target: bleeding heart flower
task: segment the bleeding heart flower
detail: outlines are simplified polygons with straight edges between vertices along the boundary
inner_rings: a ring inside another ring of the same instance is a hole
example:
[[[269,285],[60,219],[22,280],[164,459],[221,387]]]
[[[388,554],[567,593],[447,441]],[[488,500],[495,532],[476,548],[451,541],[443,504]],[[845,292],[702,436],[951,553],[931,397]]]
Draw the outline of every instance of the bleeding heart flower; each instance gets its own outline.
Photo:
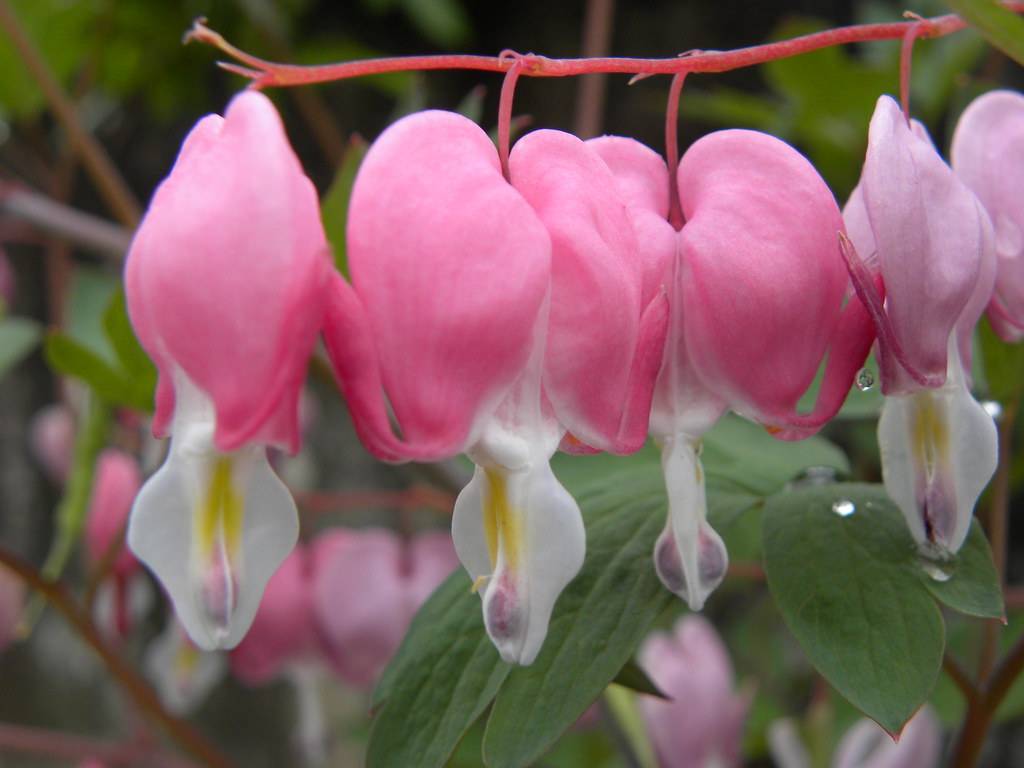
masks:
[[[833,755],[832,768],[936,768],[941,764],[942,750],[942,731],[939,721],[930,707],[925,706],[908,722],[900,735],[899,742],[895,741],[874,722],[865,718],[860,720],[844,734]]]
[[[75,429],[74,417],[67,406],[60,404],[52,404],[43,408],[33,416],[30,428],[30,441],[33,454],[51,480],[62,485],[66,482],[72,466],[74,449]]]
[[[992,294],[996,268],[991,224],[979,201],[940,158],[921,123],[909,122],[892,98],[880,97],[870,125],[868,149],[861,180],[843,212],[850,240],[843,245],[856,290],[872,311],[878,331],[877,354],[885,399],[878,429],[885,489],[902,511],[915,539],[927,554],[943,557],[960,549],[969,529],[974,505],[997,465],[997,433],[992,419],[970,394],[971,333]],[[884,294],[876,288],[874,272],[880,275]]]
[[[144,668],[164,705],[174,714],[182,716],[194,713],[224,677],[227,671],[227,662],[224,653],[202,651],[192,643],[181,624],[171,615],[163,631],[147,648],[144,660]]]
[[[1018,341],[1024,338],[1024,212],[1020,203],[1024,193],[1024,108],[1024,95],[1013,91],[998,90],[984,94],[973,101],[962,114],[954,133],[951,149],[952,166],[956,174],[977,196],[990,217],[994,230],[997,271],[995,289],[988,307],[989,317],[995,330],[1007,341]]]
[[[139,562],[127,547],[123,546],[122,539],[133,503],[142,483],[140,468],[134,457],[117,449],[109,448],[102,452],[97,461],[91,497],[87,513],[84,538],[87,556],[95,569],[113,548],[118,547],[112,570],[113,582],[112,587],[113,619],[117,634],[125,636],[130,628],[130,600],[129,593],[131,578],[140,568]]]
[[[639,651],[639,662],[651,679],[671,700],[664,700],[649,696],[640,696],[640,709],[662,768],[726,768],[740,764],[742,732],[750,702],[750,695],[734,692],[733,671],[727,650],[711,623],[699,616],[691,615],[680,618],[671,634],[658,632],[647,638]]]
[[[741,130],[719,131],[696,142],[684,155],[671,183],[665,163],[655,152],[628,138],[604,137],[590,141],[615,173],[652,275],[660,273],[667,288],[671,311],[666,349],[649,422],[652,435],[660,442],[669,501],[668,523],[655,548],[655,564],[662,582],[697,611],[725,575],[728,559],[723,541],[707,522],[704,475],[699,456],[700,438],[728,408],[763,423],[775,436],[792,440],[812,434],[839,409],[874,339],[869,316],[856,298],[844,304],[847,279],[837,240],[843,224],[835,199],[811,164],[790,146],[766,134]],[[819,399],[812,414],[797,413],[797,402],[814,378],[827,352],[828,360]],[[684,225],[678,233],[669,222],[670,183],[677,185]]]
[[[144,486],[133,511],[129,533],[131,549],[154,571],[167,590],[190,637],[203,649],[235,647],[251,624],[266,582],[296,542],[298,526],[294,503],[267,463],[266,444],[297,451],[299,440],[297,403],[307,364],[322,318],[330,265],[315,192],[288,143],[281,121],[268,98],[254,91],[235,97],[224,118],[212,114],[199,122],[186,139],[171,175],[160,185],[134,239],[126,266],[127,300],[133,327],[159,371],[154,432],[173,435],[168,461]]]
[[[452,113],[427,112],[404,118],[384,132],[367,153],[354,187],[350,207],[348,252],[354,290],[338,280],[324,335],[360,435],[371,451],[388,460],[441,458],[465,451],[478,467],[456,504],[452,529],[457,553],[481,592],[486,628],[505,660],[528,665],[540,650],[555,600],[583,563],[584,533],[578,506],[550,471],[549,460],[568,429],[573,443],[625,453],[643,444],[651,393],[664,338],[667,307],[663,296],[645,296],[643,269],[632,230],[609,169],[591,149],[570,135],[540,130],[517,143],[509,161],[511,183],[504,178],[494,145],[475,123]],[[384,398],[393,410],[401,438],[392,433]]]
[[[332,530],[316,540],[315,571],[311,593],[313,616],[328,659],[339,676],[351,684],[365,688],[371,687],[399,646],[414,615],[424,601],[459,563],[447,533],[424,533],[405,541],[392,532],[381,529]]]

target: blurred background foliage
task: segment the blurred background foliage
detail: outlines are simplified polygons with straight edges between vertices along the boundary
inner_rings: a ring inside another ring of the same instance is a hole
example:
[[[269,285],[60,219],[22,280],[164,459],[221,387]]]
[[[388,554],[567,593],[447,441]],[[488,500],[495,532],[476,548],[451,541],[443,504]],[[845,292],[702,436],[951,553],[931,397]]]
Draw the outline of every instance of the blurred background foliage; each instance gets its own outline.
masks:
[[[82,572],[71,556],[83,511],[89,488],[89,460],[109,440],[139,452],[136,436],[110,416],[114,408],[148,411],[154,374],[126,325],[117,256],[48,236],[2,207],[11,190],[31,191],[106,220],[114,218],[74,154],[37,83],[6,35],[0,35],[0,244],[13,263],[18,289],[0,324],[0,542],[25,556]],[[199,15],[239,47],[265,58],[301,63],[448,51],[493,55],[506,48],[555,56],[580,55],[583,2],[498,4],[469,0],[9,0],[14,11],[73,102],[82,125],[101,141],[142,206],[171,166],[184,135],[202,114],[220,111],[244,81],[215,67],[216,51],[180,42],[183,34]],[[873,104],[880,93],[897,92],[898,42],[830,49],[729,74],[690,76],[682,97],[682,147],[717,127],[754,127],[788,140],[809,156],[843,202],[858,178]],[[427,107],[457,109],[492,129],[501,78],[467,71],[379,76],[270,94],[281,109],[293,143],[324,198],[325,221],[339,268],[344,269],[343,219],[347,194],[366,143],[398,116]],[[707,610],[725,636],[740,678],[756,690],[745,746],[751,765],[766,765],[766,724],[784,715],[799,715],[817,766],[858,713],[817,677],[786,630],[764,586],[728,582]],[[731,1],[658,2],[618,3],[609,54],[668,57],[692,49],[729,49],[842,24],[898,19],[906,8],[927,16],[946,11],[941,2]],[[114,737],[134,727],[139,715],[123,708],[99,665],[56,618],[47,613],[31,640],[0,657],[0,720]],[[943,150],[960,111],[975,95],[996,86],[1021,87],[1021,70],[970,30],[915,48],[911,106]],[[282,683],[251,691],[227,679],[192,718],[245,766],[287,766],[294,703]],[[451,483],[465,468],[383,467],[369,458],[356,439],[331,382],[314,366],[312,389],[321,413],[309,440],[320,488],[403,488],[417,482]],[[76,408],[85,475],[64,497],[28,454],[30,416],[56,400]],[[651,78],[630,86],[625,76],[608,79],[602,131],[634,137],[661,150],[667,78]],[[878,411],[878,392],[854,393],[843,420],[826,433],[848,454],[849,477],[879,480],[872,415]],[[574,128],[580,79],[522,79],[514,111],[533,127]],[[326,691],[337,765],[357,765],[366,736],[365,702],[357,693]],[[1019,399],[1024,361],[982,329],[980,380],[998,402]],[[625,766],[612,734],[573,730],[543,762],[544,766]],[[724,531],[734,561],[760,560],[760,512],[754,509]],[[1024,752],[1024,740],[1011,721],[1024,715],[1024,685],[1004,705],[996,761]],[[968,659],[980,641],[977,623],[950,616],[949,643]],[[360,511],[333,519],[303,519],[309,529],[331,523],[400,525],[397,513]],[[932,703],[949,726],[963,713],[958,692],[942,677]],[[1024,579],[1021,526],[1011,521],[1010,581]],[[477,765],[482,726],[475,727],[454,758],[455,765]],[[609,466],[603,459],[561,467],[562,474],[601,475]],[[160,625],[153,617],[126,653],[137,657]],[[53,765],[47,762],[0,753],[1,766]],[[1012,468],[1016,500],[1024,483],[1024,458]],[[1024,619],[1016,614],[1004,634],[1007,642],[1024,630]],[[87,383],[95,394],[85,395],[59,374]],[[416,524],[445,525],[435,513]],[[660,623],[667,625],[681,609],[673,607]],[[657,462],[649,451],[634,461]]]

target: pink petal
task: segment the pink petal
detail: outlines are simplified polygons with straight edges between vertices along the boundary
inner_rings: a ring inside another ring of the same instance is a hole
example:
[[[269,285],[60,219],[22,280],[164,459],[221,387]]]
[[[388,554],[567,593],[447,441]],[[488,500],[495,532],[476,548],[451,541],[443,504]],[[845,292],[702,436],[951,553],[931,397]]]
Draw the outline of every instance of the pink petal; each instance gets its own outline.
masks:
[[[559,422],[585,444],[615,452],[629,452],[640,448],[646,435],[646,419],[666,328],[667,310],[662,297],[653,297],[651,314],[641,324],[644,268],[633,229],[613,173],[597,152],[572,135],[543,129],[529,134],[517,143],[510,157],[511,182],[537,212],[552,238],[552,284],[544,385]]]
[[[687,351],[705,385],[740,411],[770,424],[794,415],[796,403],[816,374],[820,362],[839,327],[847,277],[836,238],[844,225],[830,191],[809,162],[788,145],[766,134],[741,130],[715,132],[695,143],[683,157],[678,174],[681,202],[686,222],[681,234],[683,261],[682,290]],[[841,382],[829,392],[829,408],[837,409],[864,357],[857,361],[836,357]],[[850,335],[870,336],[870,329],[853,324]]]
[[[532,348],[534,324],[549,286],[549,239],[537,216],[502,176],[496,150],[485,133],[471,121],[453,113],[433,111],[414,114],[390,126],[370,148],[354,186],[349,213],[349,261],[354,286],[366,315],[366,325],[375,340],[384,392],[393,409],[410,457],[438,458],[461,451],[518,376]],[[361,399],[350,404],[355,420],[379,421],[378,408]],[[335,360],[345,355],[346,340],[334,333]],[[370,343],[356,338],[350,341],[366,354]],[[352,386],[369,395],[366,381]]]
[[[110,448],[103,451],[97,462],[85,528],[85,543],[89,558],[94,566],[102,561],[109,550],[124,533],[133,502],[142,484],[141,474],[138,463],[134,457],[116,449]],[[124,578],[140,568],[140,563],[123,543],[114,565],[114,572]]]
[[[947,366],[947,342],[978,283],[985,236],[985,223],[975,199],[937,153],[921,127],[911,129],[894,99],[884,96],[879,99],[869,130],[869,144],[860,186],[878,253],[886,294],[886,312],[910,366],[928,377],[931,387],[944,382]],[[917,386],[913,381],[884,382],[886,393],[911,390]]]
[[[1024,214],[1019,203],[1024,196],[1024,179],[1019,171],[1010,171],[1024,167],[1024,96],[1013,91],[998,90],[984,94],[973,101],[961,116],[953,137],[951,152],[952,165],[957,175],[977,196],[988,213],[995,230],[995,247],[998,263],[996,284],[990,311],[994,326],[1004,339],[1014,342],[1024,337]]]
[[[154,431],[166,433],[173,410],[173,371],[179,367],[213,402],[217,413],[216,442],[222,450],[234,450],[250,440],[275,443],[296,450],[299,438],[296,417],[298,392],[323,314],[325,282],[329,273],[328,249],[319,217],[317,195],[289,145],[279,117],[267,97],[250,90],[233,99],[224,119],[211,115],[199,122],[185,142],[171,175],[160,185],[133,242],[126,267],[129,312],[141,342],[154,359],[160,373]]]

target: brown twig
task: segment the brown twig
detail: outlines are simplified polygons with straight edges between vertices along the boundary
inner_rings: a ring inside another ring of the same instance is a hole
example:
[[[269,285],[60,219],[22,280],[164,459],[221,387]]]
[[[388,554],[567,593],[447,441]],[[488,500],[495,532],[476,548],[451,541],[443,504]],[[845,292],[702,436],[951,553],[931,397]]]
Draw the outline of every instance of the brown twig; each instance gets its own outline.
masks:
[[[580,78],[578,86],[576,110],[573,133],[582,139],[600,135],[602,126],[607,82],[607,74],[596,74]],[[609,52],[615,7],[615,0],[588,0],[584,21],[581,51],[582,56],[586,58],[606,56]]]
[[[7,34],[31,75],[45,96],[48,104],[66,132],[75,151],[79,156],[111,211],[123,225],[134,228],[142,214],[140,208],[126,183],[100,143],[82,126],[73,104],[36,46],[27,34],[7,0],[0,0],[0,28]]]
[[[67,240],[116,262],[122,259],[131,242],[131,231],[100,218],[84,213],[41,194],[11,183],[0,181],[0,214],[24,221],[39,229]]]
[[[88,615],[84,613],[62,583],[46,579],[34,566],[0,547],[0,565],[7,567],[30,587],[45,598],[64,618],[101,659],[120,687],[151,720],[158,725],[187,752],[210,768],[232,768],[233,764],[188,723],[175,717],[166,710],[155,692],[122,657],[117,651],[108,645]]]
[[[90,738],[47,729],[4,723],[0,723],[0,752],[14,752],[76,762],[92,758],[100,760],[110,767],[144,764],[158,768],[194,768],[195,764],[178,757],[153,750],[151,745],[140,743],[118,743]]]

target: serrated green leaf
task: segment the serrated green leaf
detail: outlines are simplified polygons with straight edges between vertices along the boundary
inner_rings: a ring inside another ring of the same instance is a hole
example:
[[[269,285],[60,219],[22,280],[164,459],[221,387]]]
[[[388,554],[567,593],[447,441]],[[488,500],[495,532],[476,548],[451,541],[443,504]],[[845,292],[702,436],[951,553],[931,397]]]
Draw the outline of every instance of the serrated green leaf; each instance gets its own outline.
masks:
[[[846,698],[891,733],[896,734],[930,694],[940,671],[945,639],[941,612],[919,575],[916,550],[901,515],[880,486],[841,484],[806,488],[775,495],[766,502],[763,519],[763,544],[768,584],[785,621],[818,671]],[[832,507],[840,501],[853,503],[853,513],[841,517]]]
[[[930,593],[947,607],[970,616],[1000,619],[1004,617],[1005,611],[999,577],[994,564],[989,544],[977,520],[972,520],[968,536],[955,561],[943,566],[936,573],[948,573],[948,580],[940,581],[922,572],[920,576]]]
[[[66,334],[59,332],[53,332],[47,336],[44,346],[47,361],[56,372],[79,379],[87,384],[102,398],[110,404],[122,405],[144,411],[151,408],[151,400],[135,386],[133,381],[122,371],[114,367],[92,350]]]
[[[501,660],[483,629],[478,596],[470,592],[470,580],[460,568],[431,597],[416,616],[399,650],[382,677],[373,696],[374,703],[380,707],[372,726],[367,754],[367,765],[371,767],[443,766],[465,733],[491,701],[511,668]]]
[[[332,248],[335,266],[341,274],[348,278],[346,230],[349,202],[356,175],[368,148],[367,142],[358,135],[354,135],[349,142],[331,185],[321,202],[321,216],[328,241]]]
[[[979,30],[990,43],[1001,50],[1020,64],[1024,66],[1024,20],[994,0],[947,0],[948,5],[967,22]]]
[[[27,318],[15,317],[0,318],[0,377],[30,353],[38,344],[42,336],[42,327],[36,322]]]

